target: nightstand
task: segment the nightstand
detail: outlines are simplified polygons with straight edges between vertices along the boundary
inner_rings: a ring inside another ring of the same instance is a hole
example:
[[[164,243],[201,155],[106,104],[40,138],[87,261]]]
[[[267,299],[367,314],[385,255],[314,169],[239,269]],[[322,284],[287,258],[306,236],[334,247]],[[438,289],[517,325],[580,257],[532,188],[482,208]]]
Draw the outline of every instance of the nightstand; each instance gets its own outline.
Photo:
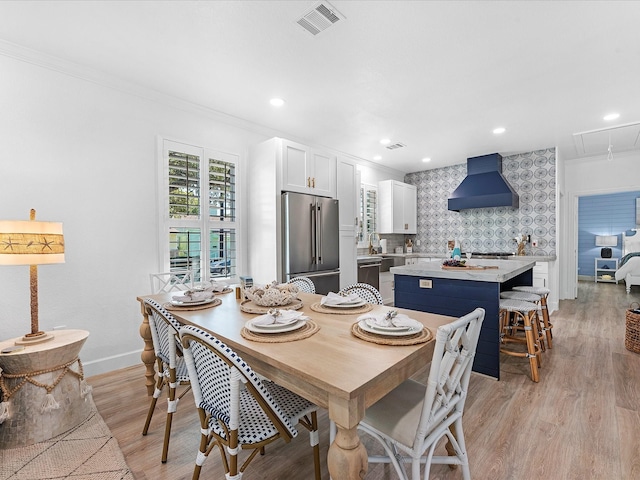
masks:
[[[597,282],[611,283],[619,283],[615,278],[615,274],[618,268],[619,258],[616,257],[608,258],[595,257],[595,271],[594,280],[597,284]]]

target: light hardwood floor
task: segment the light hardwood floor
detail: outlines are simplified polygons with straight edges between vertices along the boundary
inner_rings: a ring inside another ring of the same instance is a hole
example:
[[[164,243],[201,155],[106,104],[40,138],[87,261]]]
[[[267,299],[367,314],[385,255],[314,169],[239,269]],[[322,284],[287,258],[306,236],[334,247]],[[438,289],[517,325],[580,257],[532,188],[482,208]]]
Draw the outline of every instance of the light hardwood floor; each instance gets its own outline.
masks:
[[[543,353],[540,383],[529,381],[527,361],[512,357],[502,356],[502,379],[497,381],[478,375],[472,376],[464,420],[465,432],[472,476],[476,480],[580,479],[629,480],[640,478],[640,355],[629,352],[624,348],[625,312],[631,302],[640,300],[640,287],[634,287],[631,295],[626,295],[624,285],[580,282],[577,300],[561,301],[560,309],[551,316],[554,327],[554,348]],[[149,402],[144,385],[144,369],[142,365],[90,378],[96,405],[118,441],[137,480],[191,479],[199,438],[199,425],[190,393],[181,401],[174,419],[168,462],[162,465],[160,460],[166,410],[166,397],[159,401],[149,433],[145,438],[141,433]],[[280,442],[267,448],[267,454],[254,460],[245,473],[243,479],[268,479],[305,480],[313,478],[313,461],[306,431],[300,428],[300,434],[288,445]],[[201,479],[224,479],[218,452],[214,450],[202,469]],[[322,474],[327,479],[328,418],[325,411],[320,415]],[[396,479],[395,472],[383,465],[371,466],[366,478],[371,480]],[[445,466],[433,466],[431,479],[461,479],[461,474]]]

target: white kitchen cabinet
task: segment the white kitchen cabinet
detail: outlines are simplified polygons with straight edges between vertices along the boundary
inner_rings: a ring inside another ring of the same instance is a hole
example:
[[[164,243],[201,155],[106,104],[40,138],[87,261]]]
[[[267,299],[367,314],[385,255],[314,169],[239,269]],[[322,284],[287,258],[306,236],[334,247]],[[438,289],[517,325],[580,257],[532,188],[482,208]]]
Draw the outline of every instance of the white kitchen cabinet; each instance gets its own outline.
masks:
[[[536,262],[536,263],[533,269],[533,286],[540,287],[549,288],[549,283],[548,262]]]
[[[280,142],[281,156],[282,190],[328,197],[336,198],[336,157],[332,155],[295,142],[283,139],[275,139]]]
[[[417,187],[394,180],[385,180],[378,183],[378,206],[379,217],[378,221],[379,229],[379,233],[388,234],[413,234],[417,233]]]
[[[384,304],[387,305],[393,306],[394,302],[394,274],[390,272],[381,272],[380,275],[379,290],[383,299]]]
[[[357,282],[357,245],[358,223],[358,210],[360,175],[357,169],[357,164],[354,159],[344,156],[340,156],[337,161],[337,196],[339,203],[339,221],[340,277],[340,284],[341,288]]]

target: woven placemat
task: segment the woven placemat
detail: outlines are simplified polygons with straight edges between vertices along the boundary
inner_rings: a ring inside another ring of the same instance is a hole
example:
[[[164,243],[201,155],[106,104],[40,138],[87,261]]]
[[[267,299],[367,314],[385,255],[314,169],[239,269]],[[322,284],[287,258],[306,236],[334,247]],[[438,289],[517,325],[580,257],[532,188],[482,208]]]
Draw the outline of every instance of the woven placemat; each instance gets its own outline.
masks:
[[[337,314],[341,315],[358,314],[365,313],[373,309],[373,304],[366,304],[358,307],[352,308],[335,308],[327,307],[318,302],[310,305],[311,310],[321,313]]]
[[[256,304],[250,300],[245,300],[241,303],[240,307],[241,311],[248,313],[263,314],[268,313],[268,311],[273,309],[288,310],[297,310],[302,308],[303,304],[302,300],[296,297],[291,303],[287,305],[277,306],[261,306]]]
[[[242,328],[241,335],[246,339],[253,341],[267,343],[279,343],[290,342],[308,338],[321,329],[313,320],[307,320],[304,326],[294,331],[281,333],[269,333],[265,334],[255,333],[249,330],[245,327]]]
[[[225,294],[231,293],[233,290],[232,288],[228,287],[223,290],[218,292],[214,292],[216,295]]]
[[[374,343],[386,345],[401,346],[414,345],[427,342],[432,339],[433,335],[429,329],[425,327],[418,333],[414,335],[403,337],[389,336],[373,334],[363,330],[356,321],[351,327],[351,331],[353,335],[363,340]]]
[[[220,305],[223,301],[217,297],[213,302],[201,305],[187,305],[181,306],[168,303],[163,304],[163,308],[170,311],[190,311],[206,309]]]

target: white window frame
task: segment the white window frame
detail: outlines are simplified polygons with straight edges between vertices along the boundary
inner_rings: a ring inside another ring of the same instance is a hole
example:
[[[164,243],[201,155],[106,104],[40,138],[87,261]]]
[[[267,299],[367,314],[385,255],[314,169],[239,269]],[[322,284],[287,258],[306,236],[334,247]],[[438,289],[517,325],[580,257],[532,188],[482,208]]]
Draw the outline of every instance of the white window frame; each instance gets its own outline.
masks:
[[[214,149],[197,146],[184,142],[158,136],[158,186],[157,190],[158,228],[158,271],[170,272],[170,228],[175,227],[200,229],[200,245],[202,282],[210,279],[210,268],[202,268],[210,264],[210,237],[209,233],[211,229],[222,228],[235,231],[236,257],[235,256],[236,268],[235,275],[225,278],[231,282],[237,283],[244,260],[241,247],[243,240],[240,224],[240,216],[242,211],[241,172],[241,158],[239,154],[229,153]],[[208,216],[209,181],[200,181],[200,197],[204,203],[200,205],[201,209],[200,219],[173,219],[169,217],[169,150],[197,156],[200,160],[200,172],[208,172],[209,158],[235,164],[235,221],[222,221],[216,218],[212,218]]]
[[[364,196],[367,197],[367,191],[376,191],[376,201],[374,206],[376,213],[375,225],[378,226],[379,214],[377,202],[378,196],[378,187],[375,185],[365,183],[361,183],[359,187],[358,202],[358,219],[359,217],[357,236],[358,234],[358,241],[357,248],[367,248],[369,245],[369,234],[375,232],[369,232],[366,223],[362,206],[363,199],[361,195],[364,189]]]

